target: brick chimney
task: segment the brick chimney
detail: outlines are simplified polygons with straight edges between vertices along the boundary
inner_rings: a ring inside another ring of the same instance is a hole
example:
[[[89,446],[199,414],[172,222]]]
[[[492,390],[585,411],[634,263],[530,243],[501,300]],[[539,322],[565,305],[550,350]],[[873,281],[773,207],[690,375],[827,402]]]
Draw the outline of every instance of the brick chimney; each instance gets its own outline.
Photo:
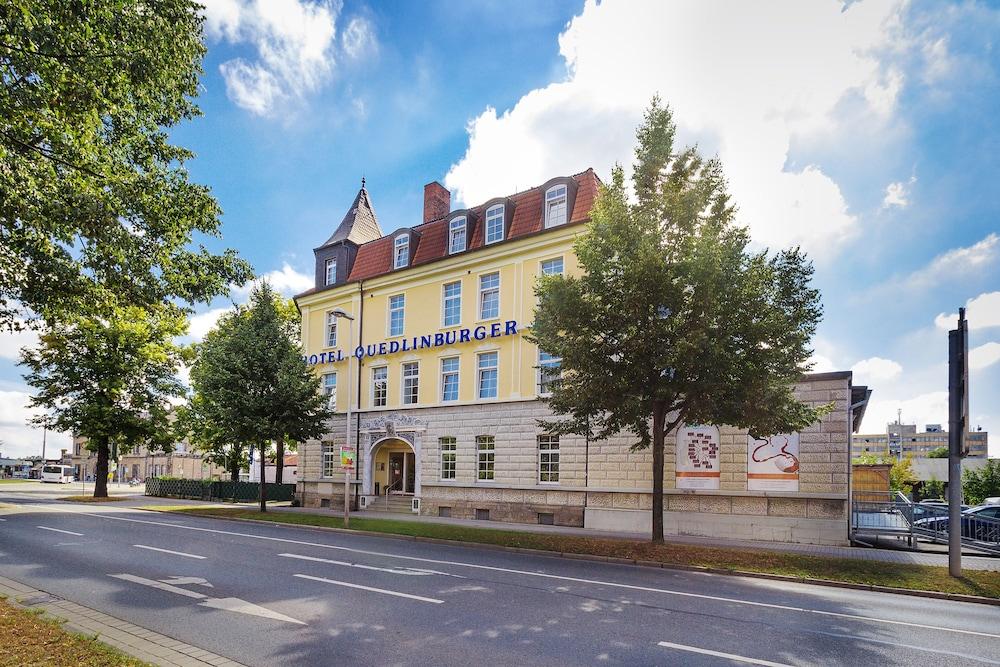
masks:
[[[427,184],[424,188],[424,199],[423,222],[425,223],[446,216],[450,210],[450,191],[436,181]]]

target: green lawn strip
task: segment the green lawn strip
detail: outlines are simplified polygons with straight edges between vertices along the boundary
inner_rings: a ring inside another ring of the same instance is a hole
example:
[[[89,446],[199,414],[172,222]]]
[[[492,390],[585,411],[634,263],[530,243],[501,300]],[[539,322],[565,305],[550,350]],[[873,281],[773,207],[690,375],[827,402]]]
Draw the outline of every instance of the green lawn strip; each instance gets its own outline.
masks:
[[[9,478],[0,479],[0,484],[34,484],[41,483],[36,480],[25,479]]]
[[[148,663],[133,658],[93,638],[65,630],[59,621],[45,617],[37,610],[20,609],[0,598],[0,635],[3,639],[0,651],[0,666],[43,665],[59,667],[148,667]]]
[[[79,495],[77,496],[68,496],[60,498],[59,500],[72,502],[87,503],[94,503],[115,502],[129,500],[130,498],[122,496],[97,497],[85,495]]]
[[[350,524],[352,529],[390,534],[426,537],[484,544],[659,562],[668,565],[697,566],[731,571],[752,572],[862,584],[1000,598],[1000,573],[967,569],[961,579],[949,577],[947,568],[843,558],[813,556],[759,549],[732,549],[679,544],[654,545],[645,541],[487,529],[423,522],[354,518]],[[227,508],[175,507],[168,510],[200,515],[259,520],[285,524],[343,528],[343,519],[338,517],[280,512],[261,513],[250,509]]]

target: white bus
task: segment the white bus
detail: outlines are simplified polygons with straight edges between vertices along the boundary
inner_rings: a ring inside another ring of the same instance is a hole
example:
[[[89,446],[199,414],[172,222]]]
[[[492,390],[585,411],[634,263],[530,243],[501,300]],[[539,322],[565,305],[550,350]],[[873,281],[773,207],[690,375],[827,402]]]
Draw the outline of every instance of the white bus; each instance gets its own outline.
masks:
[[[44,465],[42,469],[41,482],[66,483],[71,483],[75,479],[72,466],[56,465]]]

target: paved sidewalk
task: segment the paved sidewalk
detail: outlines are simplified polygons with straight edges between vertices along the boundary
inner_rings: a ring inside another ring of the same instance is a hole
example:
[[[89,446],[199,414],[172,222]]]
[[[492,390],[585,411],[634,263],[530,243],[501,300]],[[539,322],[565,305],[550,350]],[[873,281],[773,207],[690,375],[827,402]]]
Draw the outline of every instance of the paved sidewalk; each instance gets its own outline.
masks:
[[[748,548],[818,556],[845,558],[873,561],[948,567],[947,554],[889,549],[843,546],[830,546],[792,543],[755,541],[679,535],[669,535],[664,538],[669,542],[699,546],[744,549]],[[495,522],[380,512],[361,511],[352,513],[352,517],[370,519],[386,519],[427,523],[435,523],[475,528],[613,539],[649,539],[649,533],[612,532],[573,527]],[[963,568],[1000,572],[1000,558],[985,556],[964,555],[962,560]],[[276,507],[269,507],[270,511],[311,514],[335,517],[342,516],[342,511],[311,508]]]
[[[7,578],[0,576],[0,595],[7,597],[8,601],[22,607],[45,610],[46,615],[67,621],[63,627],[71,631],[90,636],[97,635],[99,640],[145,662],[166,667],[243,667],[239,664],[229,659],[131,624],[103,613],[57,597]]]

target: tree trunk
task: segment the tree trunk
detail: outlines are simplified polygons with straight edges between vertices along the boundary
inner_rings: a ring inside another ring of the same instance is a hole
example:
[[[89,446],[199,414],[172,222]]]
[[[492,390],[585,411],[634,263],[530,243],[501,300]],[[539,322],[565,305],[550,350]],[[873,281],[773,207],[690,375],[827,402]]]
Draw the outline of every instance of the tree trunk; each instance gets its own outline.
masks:
[[[664,431],[665,407],[663,401],[653,401],[653,424],[652,443],[653,465],[652,532],[651,541],[656,544],[664,543],[663,510],[664,445]]]
[[[275,483],[279,485],[283,483],[283,467],[284,445],[284,438],[280,438],[276,440]]]
[[[95,477],[94,498],[104,498],[108,497],[107,479],[109,466],[109,445],[107,437],[97,438],[97,461],[95,473]]]
[[[267,511],[266,508],[266,480],[265,476],[266,470],[266,460],[265,453],[266,451],[264,443],[261,443],[259,450],[260,464],[260,481],[259,485],[260,497],[260,510],[262,513]]]
[[[239,482],[239,471],[240,467],[239,462],[239,455],[238,457],[234,447],[233,455],[230,462],[231,470],[230,474],[232,482]]]

